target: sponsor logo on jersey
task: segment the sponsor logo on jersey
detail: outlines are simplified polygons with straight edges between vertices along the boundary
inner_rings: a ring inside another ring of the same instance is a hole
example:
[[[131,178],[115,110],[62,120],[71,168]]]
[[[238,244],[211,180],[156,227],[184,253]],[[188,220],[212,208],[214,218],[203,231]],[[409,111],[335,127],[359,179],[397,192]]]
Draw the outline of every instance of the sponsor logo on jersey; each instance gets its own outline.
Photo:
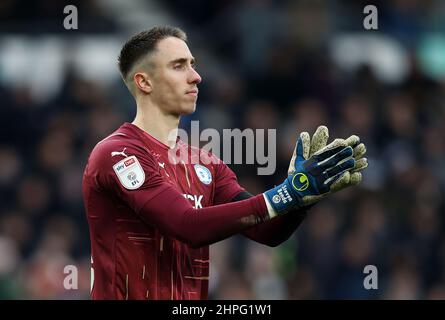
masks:
[[[197,195],[183,194],[183,196],[187,199],[191,200],[194,203],[193,208],[197,209],[202,208],[202,204],[201,202],[203,198],[203,195]]]
[[[125,166],[128,167],[134,163],[135,163],[135,159],[133,158],[131,158],[125,161],[124,162]]]
[[[202,165],[196,164],[194,166],[195,172],[200,181],[205,184],[208,185],[212,182],[212,176],[210,170],[206,167]]]
[[[126,146],[122,151],[118,152],[120,151],[115,151],[111,152],[111,156],[113,157],[119,155],[126,157],[129,157],[125,154]]]
[[[113,166],[113,169],[118,177],[120,182],[125,188],[130,190],[134,190],[140,187],[144,183],[145,179],[145,174],[136,156],[130,156],[120,161]]]

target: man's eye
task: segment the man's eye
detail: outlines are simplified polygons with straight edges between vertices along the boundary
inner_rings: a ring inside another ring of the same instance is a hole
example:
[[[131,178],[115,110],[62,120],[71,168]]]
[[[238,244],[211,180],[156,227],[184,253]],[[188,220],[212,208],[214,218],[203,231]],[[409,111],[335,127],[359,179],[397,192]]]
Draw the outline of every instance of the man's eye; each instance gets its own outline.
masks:
[[[183,65],[176,65],[175,64],[174,69],[179,70],[183,68]]]

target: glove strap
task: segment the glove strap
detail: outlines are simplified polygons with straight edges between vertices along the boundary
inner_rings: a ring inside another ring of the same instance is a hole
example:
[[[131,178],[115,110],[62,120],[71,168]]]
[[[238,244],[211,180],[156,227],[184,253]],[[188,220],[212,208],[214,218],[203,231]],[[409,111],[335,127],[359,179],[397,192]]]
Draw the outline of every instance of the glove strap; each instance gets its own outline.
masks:
[[[294,193],[290,184],[289,179],[286,179],[283,183],[279,185],[274,188],[264,192],[264,194],[273,208],[278,214],[282,214],[288,211],[288,210],[297,206],[301,207],[300,200],[298,196]]]

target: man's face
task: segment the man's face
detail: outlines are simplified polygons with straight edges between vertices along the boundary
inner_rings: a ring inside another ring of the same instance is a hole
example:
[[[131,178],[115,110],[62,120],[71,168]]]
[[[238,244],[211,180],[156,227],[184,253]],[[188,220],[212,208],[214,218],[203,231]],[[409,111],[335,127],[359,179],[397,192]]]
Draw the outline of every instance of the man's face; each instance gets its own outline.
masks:
[[[157,49],[151,58],[154,66],[153,70],[150,74],[152,87],[151,98],[164,112],[179,115],[192,113],[195,111],[198,92],[197,85],[201,82],[201,78],[194,68],[195,64],[194,59],[186,43],[178,38],[172,37],[161,40],[157,45]]]

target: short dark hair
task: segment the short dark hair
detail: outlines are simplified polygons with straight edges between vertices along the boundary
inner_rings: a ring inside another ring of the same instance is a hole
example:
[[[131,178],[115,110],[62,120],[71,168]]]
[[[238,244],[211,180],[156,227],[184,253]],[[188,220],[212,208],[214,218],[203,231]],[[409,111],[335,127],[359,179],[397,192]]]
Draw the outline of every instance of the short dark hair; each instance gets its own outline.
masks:
[[[144,56],[152,52],[156,49],[156,46],[159,41],[168,37],[175,37],[187,42],[187,36],[185,32],[177,27],[167,26],[157,26],[147,30],[143,31],[131,37],[124,45],[121,50],[118,60],[119,69],[124,79],[128,76],[128,73],[137,61]]]

